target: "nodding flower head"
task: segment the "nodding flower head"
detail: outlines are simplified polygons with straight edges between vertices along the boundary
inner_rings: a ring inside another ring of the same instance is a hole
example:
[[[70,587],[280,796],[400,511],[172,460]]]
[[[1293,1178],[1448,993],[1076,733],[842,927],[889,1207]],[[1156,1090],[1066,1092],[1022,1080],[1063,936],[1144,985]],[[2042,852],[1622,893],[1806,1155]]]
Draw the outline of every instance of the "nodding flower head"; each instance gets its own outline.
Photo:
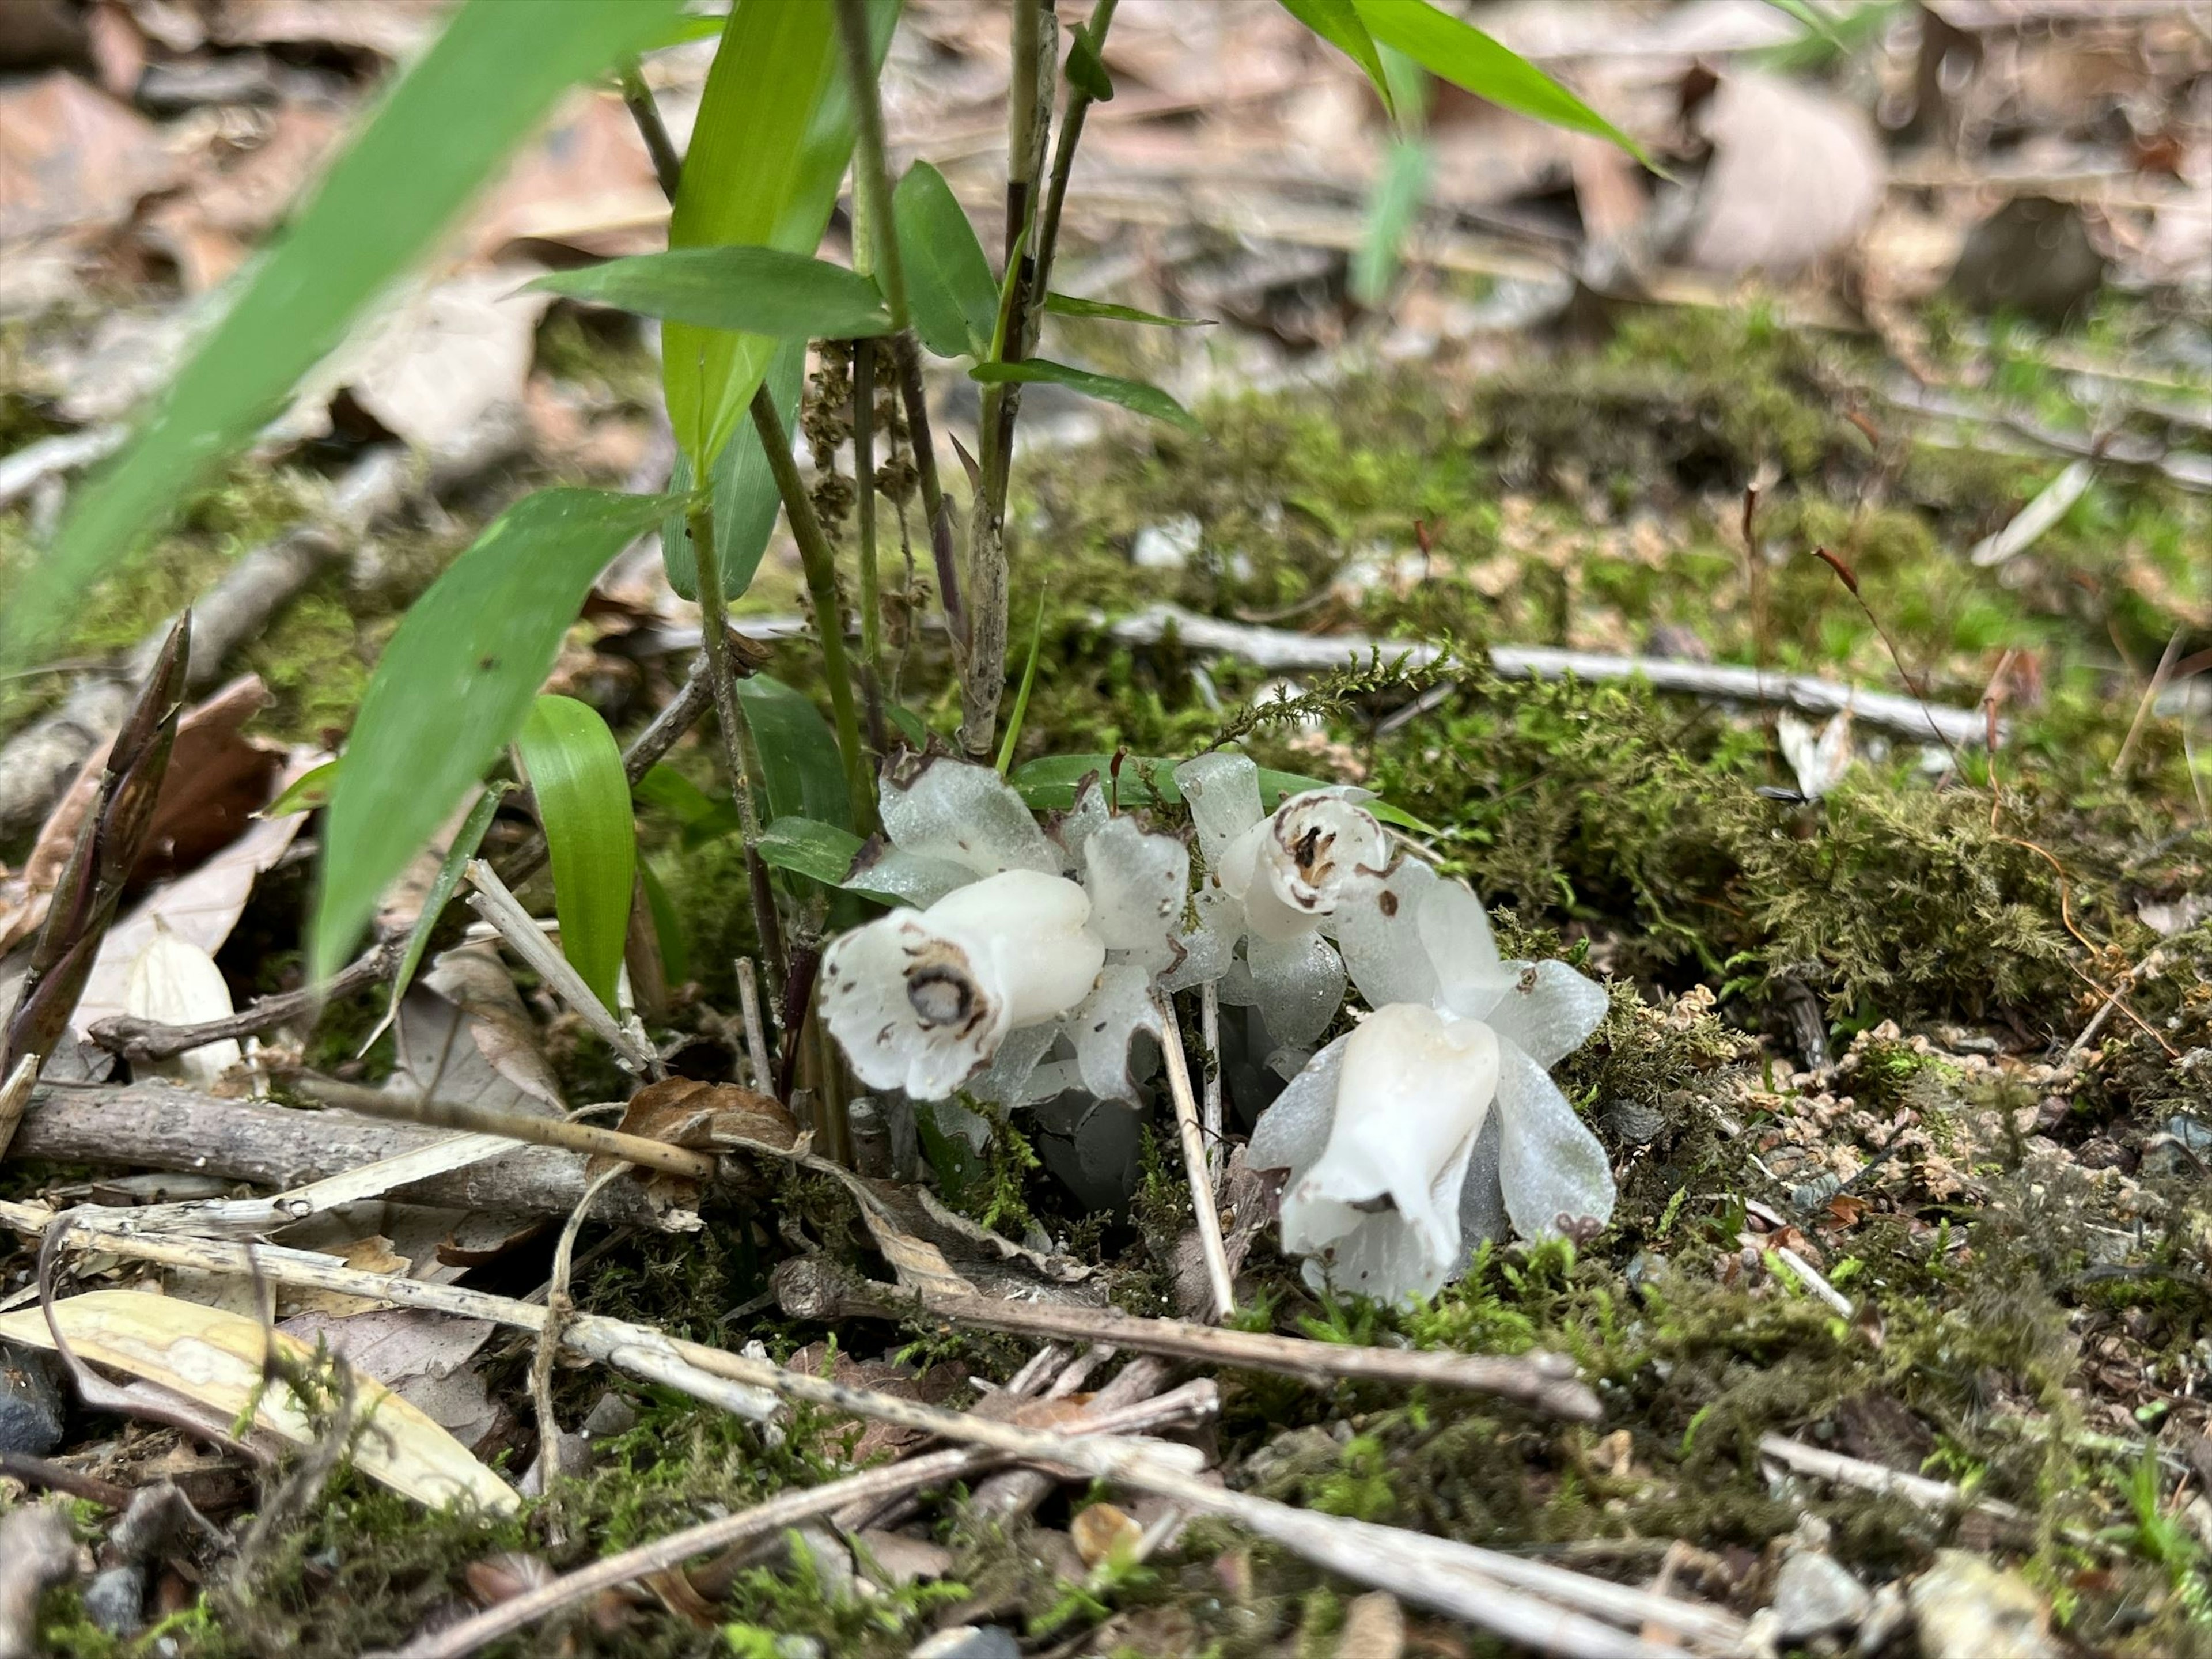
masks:
[[[1568,1231],[1610,1217],[1615,1189],[1605,1152],[1549,1077],[1547,1068],[1585,1042],[1607,1010],[1607,992],[1564,963],[1500,961],[1481,904],[1468,889],[1408,859],[1349,891],[1336,925],[1350,974],[1376,1012],[1318,1053],[1262,1115],[1248,1154],[1253,1167],[1290,1170],[1280,1218],[1285,1249],[1306,1257],[1306,1279],[1391,1300],[1430,1294],[1464,1270],[1473,1243],[1513,1228],[1526,1237]]]
[[[1196,900],[1200,924],[1182,939],[1186,960],[1167,979],[1170,989],[1218,980],[1224,1000],[1258,1006],[1274,1040],[1285,1044],[1310,1044],[1325,1030],[1342,1001],[1346,977],[1341,958],[1325,934],[1351,894],[1389,861],[1389,840],[1356,790],[1333,787],[1288,796],[1271,815],[1262,806],[1257,766],[1246,756],[1226,751],[1204,755],[1176,769],[1175,778],[1191,811],[1209,872]]]
[[[826,1021],[862,1080],[873,1088],[897,1088],[917,1098],[946,1098],[988,1066],[1008,1032],[1059,1019],[1090,996],[1104,961],[1105,945],[1088,927],[1091,907],[1081,887],[1062,877],[1017,868],[962,886],[923,911],[897,911],[847,933],[831,944],[823,957],[822,1004]]]

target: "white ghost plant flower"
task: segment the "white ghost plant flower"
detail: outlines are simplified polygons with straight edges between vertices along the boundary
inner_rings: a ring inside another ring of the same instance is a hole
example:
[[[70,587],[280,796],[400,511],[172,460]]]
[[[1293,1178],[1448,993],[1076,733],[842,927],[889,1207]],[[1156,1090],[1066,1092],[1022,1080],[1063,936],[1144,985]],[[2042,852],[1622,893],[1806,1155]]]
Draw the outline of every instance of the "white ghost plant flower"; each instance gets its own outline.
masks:
[[[1151,995],[1153,976],[1176,957],[1172,936],[1188,883],[1188,855],[1180,841],[1109,815],[1090,790],[1054,841],[995,770],[940,757],[885,775],[879,808],[886,841],[863,852],[853,874],[872,890],[904,896],[922,908],[889,914],[839,937],[823,955],[823,1015],[860,1077],[872,1088],[900,1088],[913,1098],[945,1099],[965,1087],[979,1097],[1017,1106],[1079,1085],[1103,1098],[1133,1097],[1127,1056],[1137,1030],[1162,1030]]]
[[[1197,899],[1198,927],[1182,939],[1187,957],[1164,981],[1171,990],[1218,979],[1224,1000],[1257,1006],[1273,1038],[1286,1045],[1310,1044],[1325,1030],[1343,1001],[1345,964],[1326,934],[1349,890],[1381,871],[1389,858],[1389,842],[1377,820],[1358,803],[1364,794],[1343,787],[1316,789],[1285,798],[1272,815],[1262,808],[1257,768],[1247,756],[1224,751],[1201,756],[1175,769],[1175,779],[1189,807],[1208,870]]]
[[[1337,933],[1352,978],[1376,1011],[1354,1030],[1322,1048],[1261,1116],[1248,1155],[1252,1167],[1288,1170],[1280,1222],[1285,1251],[1306,1257],[1305,1279],[1393,1302],[1432,1293],[1464,1271],[1474,1243],[1512,1228],[1532,1239],[1610,1217],[1616,1192],[1605,1152],[1548,1076],[1548,1068],[1585,1041],[1606,1012],[1606,991],[1563,963],[1500,961],[1480,901],[1423,864],[1406,859],[1346,896],[1337,914]]]

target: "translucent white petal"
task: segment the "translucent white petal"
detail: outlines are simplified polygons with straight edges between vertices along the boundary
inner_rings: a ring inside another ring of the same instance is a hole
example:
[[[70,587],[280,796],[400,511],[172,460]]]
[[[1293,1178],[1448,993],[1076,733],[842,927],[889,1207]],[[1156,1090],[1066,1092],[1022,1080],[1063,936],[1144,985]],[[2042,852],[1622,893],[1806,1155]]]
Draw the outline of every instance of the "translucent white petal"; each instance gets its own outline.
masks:
[[[1334,915],[1334,933],[1347,973],[1371,1008],[1398,1002],[1434,1004],[1439,998],[1439,981],[1419,930],[1418,915],[1430,892],[1440,881],[1431,866],[1411,858],[1401,858],[1385,875],[1367,877],[1346,892]]]
[[[1136,1091],[1130,1066],[1130,1047],[1138,1030],[1150,1031],[1157,1042],[1164,1040],[1164,1024],[1150,993],[1150,975],[1143,969],[1128,963],[1108,966],[1100,975],[1097,990],[1067,1018],[1066,1026],[1076,1043],[1079,1069],[1084,1087],[1101,1100],[1133,1101]]]
[[[872,892],[902,897],[917,908],[927,908],[954,890],[977,879],[977,872],[965,865],[945,859],[911,852],[897,847],[875,843],[872,853],[865,851],[848,879]]]
[[[1480,1243],[1504,1237],[1510,1225],[1501,1189],[1499,1170],[1503,1137],[1503,1111],[1494,1108],[1487,1115],[1474,1147],[1462,1187],[1460,1208],[1462,1248],[1470,1255]]]
[[[1233,750],[1218,750],[1197,757],[1174,768],[1173,776],[1188,807],[1200,838],[1200,848],[1209,867],[1217,867],[1230,843],[1264,817],[1255,764],[1248,757]]]
[[[1497,1110],[1503,1120],[1499,1172],[1504,1206],[1518,1234],[1531,1239],[1559,1232],[1560,1218],[1608,1220],[1615,1200],[1615,1186],[1603,1149],[1542,1068],[1515,1043],[1501,1042]]]
[[[823,956],[820,1003],[823,1018],[860,1078],[871,1088],[902,1090],[917,1099],[939,1099],[954,1092],[987,1063],[1007,1028],[1007,1010],[961,950],[932,931],[916,912],[898,912],[849,931],[832,942]]]
[[[1048,1022],[1011,1030],[1006,1034],[989,1066],[968,1085],[968,1091],[977,1098],[1012,1107],[1023,1104],[1036,1097],[1030,1091],[1041,1063],[1061,1034],[1059,1024]]]
[[[1254,937],[1248,941],[1247,957],[1254,1000],[1278,1042],[1299,1044],[1313,1042],[1327,1028],[1342,1004],[1346,981],[1343,964],[1334,946],[1315,933],[1309,933],[1281,943]]]
[[[1312,1290],[1363,1294],[1388,1304],[1433,1294],[1465,1265],[1458,1261],[1448,1268],[1431,1256],[1423,1234],[1395,1211],[1357,1215],[1356,1225],[1330,1243],[1323,1253],[1307,1257],[1301,1273]]]
[[[1504,964],[1516,974],[1512,983],[1485,1016],[1501,1038],[1522,1048],[1540,1067],[1547,1069],[1583,1045],[1603,1018],[1610,1000],[1605,988],[1563,962],[1552,960],[1533,963],[1516,962]]]
[[[1023,800],[994,769],[933,757],[902,782],[886,774],[880,793],[880,813],[884,831],[894,843],[907,851],[952,860],[985,876],[1015,868],[1058,873],[1061,861]]]
[[[1172,991],[1224,979],[1234,964],[1235,948],[1243,934],[1242,904],[1210,883],[1201,887],[1194,901],[1199,921],[1191,931],[1179,934],[1176,941],[1185,953],[1182,961],[1161,977],[1162,988]]]
[[[1419,908],[1416,921],[1424,945],[1437,975],[1442,1005],[1462,1018],[1481,1019],[1513,981],[1513,973],[1499,959],[1486,913],[1480,900],[1462,882],[1441,881],[1430,890]]]
[[[1318,1160],[1326,1146],[1334,1116],[1344,1057],[1350,1033],[1323,1047],[1261,1115],[1248,1149],[1248,1164],[1255,1170],[1287,1170],[1299,1175]]]
[[[1321,1158],[1285,1188],[1280,1214],[1284,1249],[1312,1256],[1336,1250],[1383,1206],[1395,1210],[1420,1243],[1421,1271],[1394,1284],[1377,1281],[1371,1292],[1390,1299],[1438,1283],[1459,1265],[1461,1189],[1469,1158],[1497,1087],[1499,1046],[1486,1025],[1450,1019],[1424,1005],[1397,1004],[1378,1011],[1351,1034],[1345,1053],[1328,1145]],[[1405,1267],[1401,1252],[1390,1258]]]
[[[1091,927],[1111,951],[1121,951],[1148,969],[1159,969],[1175,960],[1173,939],[1188,898],[1189,865],[1188,849],[1176,836],[1143,830],[1132,817],[1117,817],[1085,839],[1084,888],[1091,902]]]
[[[1058,816],[1053,825],[1052,834],[1062,850],[1062,868],[1066,872],[1079,872],[1084,868],[1084,848],[1091,836],[1113,821],[1104,793],[1095,774],[1079,785],[1076,799],[1069,811]]]

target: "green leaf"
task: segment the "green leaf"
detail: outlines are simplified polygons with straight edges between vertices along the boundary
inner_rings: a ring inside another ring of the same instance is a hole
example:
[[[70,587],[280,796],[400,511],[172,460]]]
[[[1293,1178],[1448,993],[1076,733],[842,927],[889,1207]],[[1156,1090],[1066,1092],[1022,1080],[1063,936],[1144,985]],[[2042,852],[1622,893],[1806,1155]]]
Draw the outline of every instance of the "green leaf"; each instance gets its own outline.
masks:
[[[1013,362],[981,362],[969,370],[970,378],[987,384],[1006,381],[1057,384],[1194,432],[1204,430],[1200,422],[1164,391],[1146,383],[1094,373],[1043,358],[1025,358]]]
[[[635,824],[620,747],[598,711],[576,699],[557,695],[540,695],[516,739],[547,842],[563,954],[608,1010],[615,1011],[635,878]]]
[[[316,766],[295,779],[276,799],[254,816],[271,819],[314,811],[326,805],[336,782],[341,763],[334,759]]]
[[[1350,275],[1350,292],[1363,306],[1376,307],[1383,301],[1396,275],[1404,240],[1426,199],[1433,160],[1432,147],[1426,138],[1398,138],[1392,140],[1381,173],[1370,199],[1361,246],[1354,253]]]
[[[816,706],[804,695],[769,676],[756,674],[735,683],[763,773],[761,780],[771,819],[796,815],[848,827],[852,822],[852,805],[835,736]]]
[[[680,913],[665,886],[649,862],[640,860],[639,870],[655,933],[665,978],[671,986],[682,985],[691,978],[687,933]]]
[[[431,246],[513,146],[539,122],[561,92],[655,38],[678,15],[678,0],[469,0],[425,54],[405,73],[271,248],[241,276],[240,292],[123,451],[81,490],[52,548],[33,564],[0,616],[0,662],[12,662],[58,625],[100,574],[126,556],[207,471],[277,412],[304,373],[340,343],[354,318]]]
[[[1395,117],[1395,100],[1373,37],[1352,0],[1279,0],[1285,9],[1315,33],[1345,53],[1366,74],[1389,112]]]
[[[1036,811],[1071,809],[1084,776],[1096,772],[1102,787],[1112,787],[1119,807],[1182,805],[1182,798],[1171,774],[1176,761],[1124,755],[1117,781],[1114,777],[1111,754],[1075,754],[1040,757],[1016,769],[1007,781],[1027,805]],[[1263,767],[1257,769],[1263,805],[1272,811],[1285,796],[1331,786],[1325,781]],[[1432,829],[1412,815],[1376,798],[1360,804],[1380,821],[1419,833],[1434,834]]]
[[[1066,77],[1071,86],[1078,88],[1096,103],[1110,102],[1115,95],[1115,85],[1091,38],[1088,24],[1073,29],[1065,70]],[[1338,4],[1345,3],[1346,0],[1335,0]]]
[[[1216,319],[1176,317],[1116,304],[1053,292],[1048,294],[1045,309],[1052,314],[1081,318],[1091,318],[1176,328],[1212,325]]]
[[[495,520],[412,606],[388,644],[364,695],[324,826],[325,855],[312,939],[311,979],[320,981],[334,970],[359,934],[386,884],[401,871],[520,727],[593,579],[623,546],[668,510],[665,498],[560,488],[528,495]]]
[[[831,887],[841,887],[864,842],[848,830],[801,816],[779,817],[763,830],[757,845],[763,860],[770,866],[807,878]]]
[[[671,249],[761,245],[811,257],[821,242],[850,158],[853,139],[851,110],[831,5],[775,0],[736,0],[730,11],[692,133],[668,232]],[[664,386],[672,428],[697,472],[720,453],[740,423],[778,344],[770,336],[731,333],[673,321],[662,330]],[[879,61],[897,15],[896,0],[869,0],[872,35]]]
[[[969,220],[940,173],[927,162],[916,161],[893,191],[892,215],[902,253],[916,334],[933,353],[945,357],[986,354],[998,310],[998,284],[992,276],[987,256]]]
[[[1040,658],[1046,593],[1040,589],[1025,665],[997,759],[996,769],[1002,777],[1009,771],[1026,714]]]
[[[920,751],[927,748],[930,736],[927,724],[917,713],[902,706],[895,705],[887,708],[886,714],[910,746]]]
[[[804,817],[779,817],[763,830],[757,847],[763,861],[771,867],[819,883],[829,887],[891,904],[908,904],[904,896],[870,888],[865,872],[848,881],[848,877],[865,843],[848,830]]]
[[[503,780],[487,787],[474,803],[445,854],[409,935],[402,959],[395,973],[385,1014],[361,1044],[356,1054],[364,1054],[396,1020],[404,998],[421,963],[441,917],[456,891],[466,866],[475,855],[504,796],[514,787]]]
[[[635,313],[708,328],[804,339],[871,337],[890,331],[890,322],[879,291],[870,278],[831,263],[758,245],[685,249],[608,260],[596,265],[543,276],[526,286]]]
[[[655,763],[631,790],[635,801],[669,814],[679,826],[683,845],[688,850],[738,831],[743,826],[733,800],[708,794],[686,777],[664,763]]]
[[[1547,123],[1603,137],[1650,165],[1639,145],[1548,75],[1476,28],[1424,0],[1350,0],[1374,41],[1402,52],[1434,74],[1488,101]]]
[[[749,420],[720,451],[711,466],[716,549],[726,599],[736,599],[748,589],[770,539],[782,502],[756,428]],[[793,337],[781,343],[767,372],[767,383],[785,431],[794,431],[805,376],[807,342]],[[665,520],[662,532],[664,565],[672,588],[684,599],[696,600],[696,574],[685,514],[681,505]],[[690,492],[696,477],[689,456],[678,453],[669,487],[679,497]]]

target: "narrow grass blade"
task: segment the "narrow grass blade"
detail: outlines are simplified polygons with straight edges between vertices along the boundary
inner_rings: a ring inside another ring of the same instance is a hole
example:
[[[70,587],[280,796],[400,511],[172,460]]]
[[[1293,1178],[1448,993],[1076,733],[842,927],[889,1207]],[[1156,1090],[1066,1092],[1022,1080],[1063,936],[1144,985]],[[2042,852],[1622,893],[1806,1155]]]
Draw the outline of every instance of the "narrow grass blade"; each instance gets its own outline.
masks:
[[[279,240],[244,277],[235,301],[179,373],[129,445],[86,488],[72,492],[73,510],[0,616],[0,663],[14,663],[61,623],[88,587],[171,511],[199,477],[276,412],[304,372],[341,342],[349,324],[390,282],[427,250],[510,148],[534,127],[562,90],[659,35],[678,15],[678,0],[468,0],[426,54],[404,75]]]
[[[607,1009],[614,1010],[635,878],[635,823],[620,746],[598,712],[575,698],[543,694],[525,722],[516,740],[546,838],[563,954]]]
[[[514,786],[503,781],[488,787],[471,807],[442,860],[410,932],[399,964],[395,972],[385,1014],[358,1046],[356,1055],[363,1054],[397,1019],[398,1011],[447,903],[452,900],[467,863],[474,858],[504,796]]]
[[[1038,665],[1046,594],[1041,590],[1034,619],[1027,659],[995,767],[1002,777],[1008,773],[1024,723]]]
[[[357,938],[380,894],[519,731],[594,577],[629,540],[659,520],[666,499],[561,488],[538,492],[507,510],[416,601],[392,637],[364,696],[325,819],[324,862],[311,942],[310,977],[319,981],[335,969]]]

